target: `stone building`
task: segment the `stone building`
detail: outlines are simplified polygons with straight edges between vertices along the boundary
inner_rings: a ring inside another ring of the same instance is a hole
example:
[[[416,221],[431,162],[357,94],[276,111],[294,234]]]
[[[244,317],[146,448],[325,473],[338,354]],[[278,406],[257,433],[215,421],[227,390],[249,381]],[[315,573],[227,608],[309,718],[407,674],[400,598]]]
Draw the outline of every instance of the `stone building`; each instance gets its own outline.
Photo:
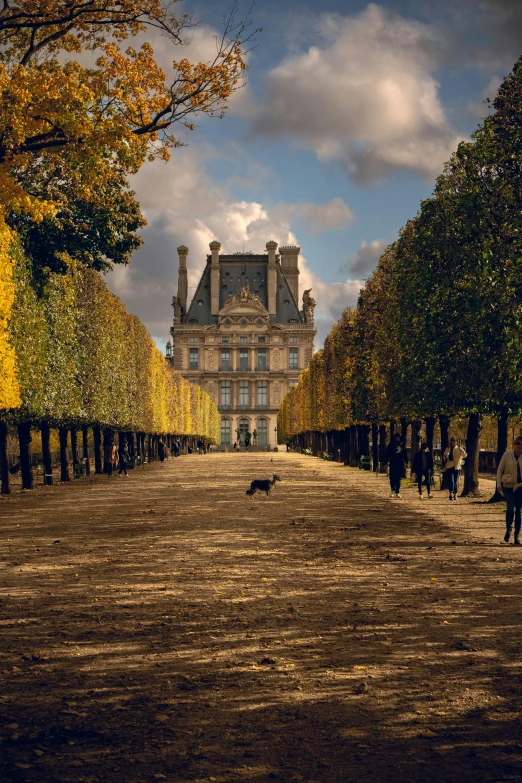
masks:
[[[277,414],[282,398],[311,359],[315,334],[314,317],[315,302],[307,290],[303,294],[301,311],[298,304],[299,246],[280,247],[273,241],[266,243],[267,254],[240,253],[222,256],[220,242],[210,242],[211,252],[191,303],[188,307],[187,268],[188,247],[178,247],[179,262],[178,293],[173,299],[174,321],[171,331],[172,339],[167,345],[167,356],[185,378],[206,390],[217,405],[221,415],[221,445],[231,445],[236,441],[241,444],[250,438],[252,444],[274,447],[277,442]]]

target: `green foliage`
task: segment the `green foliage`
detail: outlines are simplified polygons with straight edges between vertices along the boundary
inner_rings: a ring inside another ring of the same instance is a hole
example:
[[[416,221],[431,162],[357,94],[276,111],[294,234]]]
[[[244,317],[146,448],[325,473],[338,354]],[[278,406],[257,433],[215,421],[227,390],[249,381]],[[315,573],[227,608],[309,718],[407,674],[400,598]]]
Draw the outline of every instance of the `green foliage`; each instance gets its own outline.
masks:
[[[311,428],[320,420],[326,429],[401,418],[411,419],[444,414],[451,416],[491,413],[505,407],[513,413],[522,408],[522,57],[500,88],[493,105],[494,110],[469,141],[461,143],[438,178],[432,196],[421,204],[420,212],[404,226],[397,241],[386,249],[375,272],[363,288],[355,311],[346,310],[327,338],[319,367],[311,366],[282,402],[278,430],[286,436]]]

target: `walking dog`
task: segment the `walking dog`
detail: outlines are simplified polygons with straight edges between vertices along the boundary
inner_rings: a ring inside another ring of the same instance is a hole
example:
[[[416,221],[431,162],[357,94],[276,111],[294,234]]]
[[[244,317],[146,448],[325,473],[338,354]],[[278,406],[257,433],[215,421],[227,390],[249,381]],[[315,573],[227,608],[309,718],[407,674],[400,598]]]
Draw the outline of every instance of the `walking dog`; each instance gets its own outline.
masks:
[[[277,481],[281,481],[281,478],[277,475],[273,475],[272,479],[259,480],[255,480],[251,482],[250,489],[246,490],[246,495],[252,496],[258,491],[265,491],[268,499],[270,499],[270,493],[272,488],[276,483]]]

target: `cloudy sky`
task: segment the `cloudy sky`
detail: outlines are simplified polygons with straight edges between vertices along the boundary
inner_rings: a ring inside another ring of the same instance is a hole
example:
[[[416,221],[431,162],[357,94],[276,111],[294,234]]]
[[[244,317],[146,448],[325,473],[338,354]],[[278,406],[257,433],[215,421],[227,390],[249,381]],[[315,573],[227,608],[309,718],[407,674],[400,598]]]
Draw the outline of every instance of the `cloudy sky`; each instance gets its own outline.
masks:
[[[249,54],[248,85],[234,96],[225,120],[203,118],[186,138],[189,145],[174,151],[169,163],[147,163],[132,182],[149,224],[143,233],[145,244],[128,268],[117,269],[107,277],[110,286],[144,322],[162,347],[167,340],[172,319],[171,300],[177,285],[177,245],[189,246],[189,296],[193,293],[206,258],[209,241],[219,239],[223,252],[264,251],[267,240],[302,246],[300,289],[312,287],[317,303],[318,347],[345,305],[354,305],[362,282],[371,274],[382,251],[432,190],[435,177],[461,138],[467,138],[487,112],[484,100],[495,95],[498,85],[522,53],[522,1],[513,0],[393,0],[371,4],[354,0],[258,0],[251,13],[254,27],[261,28],[256,49]],[[184,54],[194,61],[210,59],[230,0],[185,0],[177,6],[202,22],[189,36]],[[155,43],[160,61],[166,64],[181,52],[170,53],[161,39]],[[246,14],[248,0],[239,8]]]

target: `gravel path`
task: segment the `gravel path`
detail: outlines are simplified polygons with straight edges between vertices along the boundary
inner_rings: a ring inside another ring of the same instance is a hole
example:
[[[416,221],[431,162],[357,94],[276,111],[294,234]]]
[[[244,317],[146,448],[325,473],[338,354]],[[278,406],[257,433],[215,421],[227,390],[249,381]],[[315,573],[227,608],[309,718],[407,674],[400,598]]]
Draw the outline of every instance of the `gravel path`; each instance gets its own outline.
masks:
[[[4,783],[146,783],[157,780],[200,783],[303,781],[307,783],[382,783],[522,780],[520,608],[522,551],[501,544],[503,507],[465,499],[449,504],[445,492],[421,503],[414,488],[405,488],[403,500],[389,500],[387,479],[301,455],[254,453],[183,457],[131,473],[129,479],[99,477],[67,486],[22,493],[0,500],[0,780]],[[244,495],[252,478],[282,475],[270,499]]]

